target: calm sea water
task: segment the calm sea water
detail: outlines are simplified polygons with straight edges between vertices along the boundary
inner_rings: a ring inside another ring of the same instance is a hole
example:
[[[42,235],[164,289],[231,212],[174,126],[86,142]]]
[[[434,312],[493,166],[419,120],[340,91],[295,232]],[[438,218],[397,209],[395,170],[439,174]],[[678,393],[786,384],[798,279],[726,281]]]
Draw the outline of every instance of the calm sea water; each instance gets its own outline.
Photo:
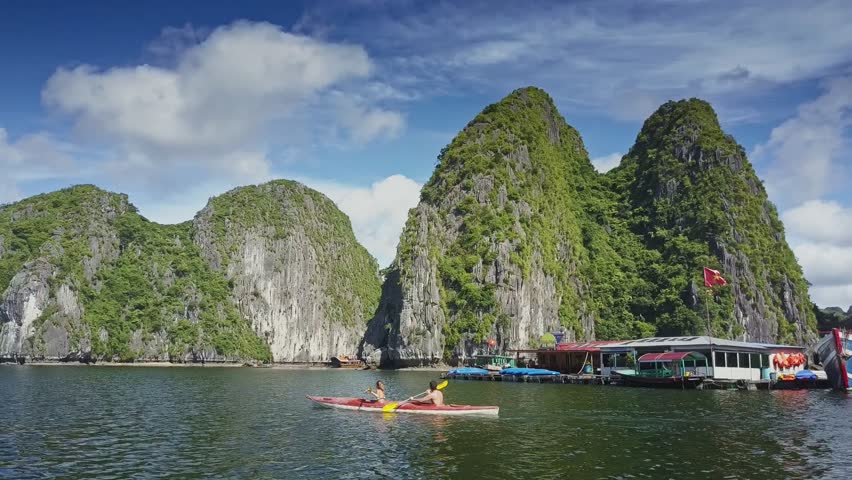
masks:
[[[379,377],[386,382],[390,398],[403,398],[423,391],[437,373],[219,368],[8,367],[0,367],[0,478],[424,478],[767,478],[848,478],[852,473],[852,396],[826,391],[668,391],[609,387],[452,381],[445,391],[447,402],[500,405],[500,418],[448,418],[329,410],[313,406],[303,395],[356,396]]]

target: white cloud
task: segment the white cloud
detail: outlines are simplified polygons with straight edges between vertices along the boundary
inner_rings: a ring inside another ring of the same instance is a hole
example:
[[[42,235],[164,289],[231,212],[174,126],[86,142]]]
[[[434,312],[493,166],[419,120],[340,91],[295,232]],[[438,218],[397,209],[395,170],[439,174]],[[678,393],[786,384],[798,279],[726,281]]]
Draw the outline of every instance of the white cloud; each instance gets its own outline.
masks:
[[[781,216],[792,244],[792,248],[804,271],[806,277],[813,285],[810,289],[811,296],[820,307],[833,306],[846,306],[852,303],[852,209],[833,201],[812,200],[783,212]]]
[[[616,167],[620,164],[623,155],[617,152],[604,156],[591,159],[591,162],[597,171],[601,173],[604,173]]]
[[[15,182],[9,177],[5,176],[0,179],[0,205],[17,201],[22,198],[21,192],[19,191]]]
[[[489,41],[482,43],[473,45],[459,52],[454,59],[456,64],[463,65],[490,65],[497,64],[516,59],[520,55],[524,53],[528,45],[523,42],[517,41]]]
[[[72,176],[74,172],[71,158],[68,151],[71,147],[62,144],[46,133],[29,134],[12,141],[4,128],[0,128],[0,190],[0,204],[15,201],[21,198],[20,183]]]
[[[842,247],[820,243],[804,243],[795,246],[794,250],[804,270],[806,278],[812,283],[820,287],[847,285],[852,285],[852,247]]]
[[[383,136],[389,138],[397,137],[404,127],[405,120],[400,113],[377,108],[373,109],[367,109],[351,102],[344,102],[339,109],[340,121],[350,131],[351,139],[358,144],[364,144]]]
[[[827,83],[825,93],[815,100],[800,106],[797,115],[772,130],[768,141],[757,146],[753,154],[755,161],[766,162],[768,171],[767,188],[771,196],[777,201],[783,203],[815,199],[832,190],[839,178],[843,178],[843,166],[838,160],[849,153],[849,146],[844,132],[852,122],[850,111],[852,107],[852,76],[835,79]]]
[[[299,179],[302,183],[323,193],[336,203],[341,210],[349,216],[357,239],[378,261],[381,267],[387,267],[394,258],[400,235],[410,209],[417,205],[422,185],[402,175],[392,175],[367,187],[340,183],[332,181],[312,179]]]
[[[417,87],[438,92],[469,90],[503,93],[530,83],[545,88],[559,101],[584,106],[597,113],[605,109],[616,118],[640,120],[664,100],[700,95],[728,107],[746,108],[761,101],[759,96],[777,86],[821,78],[841,71],[852,59],[852,10],[841,0],[809,2],[806,9],[796,0],[777,1],[730,4],[723,2],[665,2],[664,9],[653,2],[550,2],[537,9],[518,2],[430,2],[421,8],[405,11],[376,8],[336,23],[335,32],[340,36],[360,39],[372,50],[382,53],[381,65],[396,86],[417,78]],[[337,1],[317,7],[307,15],[312,23],[329,24],[341,19]]]
[[[817,242],[822,242],[841,246],[845,245],[852,247],[852,208],[848,208],[835,201],[811,200],[783,212],[782,218],[789,236],[796,238],[802,238]]]
[[[270,164],[266,152],[273,146],[287,145],[301,128],[286,129],[287,122],[310,125],[319,116],[349,130],[356,141],[367,142],[386,134],[396,135],[405,121],[399,113],[366,104],[362,96],[346,93],[347,85],[367,78],[374,70],[373,64],[362,46],[327,42],[285,32],[273,24],[241,21],[215,29],[200,43],[191,43],[201,35],[189,27],[164,31],[165,40],[155,44],[157,53],[172,52],[177,58],[173,67],[143,65],[102,69],[86,65],[73,68],[61,68],[48,80],[42,95],[46,105],[72,117],[79,131],[114,149],[115,164],[126,176],[128,167],[164,178],[173,177],[175,168],[197,168],[200,178],[207,174],[233,177],[250,183],[266,177]],[[347,108],[340,112],[327,94],[332,87],[337,88],[335,98],[348,98]],[[317,110],[331,110],[331,113],[314,114]]]
[[[833,286],[820,287],[822,286],[815,286],[810,289],[811,296],[815,303],[822,308],[836,306],[846,310],[852,305],[852,284],[847,285]]]

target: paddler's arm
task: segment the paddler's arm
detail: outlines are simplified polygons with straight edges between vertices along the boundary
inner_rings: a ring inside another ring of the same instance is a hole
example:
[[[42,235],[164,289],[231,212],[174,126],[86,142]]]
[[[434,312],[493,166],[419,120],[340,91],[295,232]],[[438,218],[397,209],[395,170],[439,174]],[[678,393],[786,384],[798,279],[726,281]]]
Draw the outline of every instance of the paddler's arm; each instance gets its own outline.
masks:
[[[434,403],[433,397],[431,392],[420,398],[411,397],[409,400],[410,401],[421,404],[430,404]]]

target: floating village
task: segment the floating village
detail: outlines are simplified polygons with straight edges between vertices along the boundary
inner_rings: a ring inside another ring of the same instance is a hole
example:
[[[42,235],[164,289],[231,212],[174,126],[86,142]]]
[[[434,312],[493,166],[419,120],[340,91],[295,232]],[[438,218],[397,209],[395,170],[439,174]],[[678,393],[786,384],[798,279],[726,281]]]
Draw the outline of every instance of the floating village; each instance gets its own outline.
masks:
[[[541,339],[547,346],[541,348],[512,350],[510,356],[499,352],[474,355],[468,362],[469,366],[452,369],[442,374],[443,383],[432,382],[425,398],[391,401],[385,400],[382,382],[376,383],[381,395],[369,389],[374,399],[346,397],[306,396],[309,400],[321,407],[379,413],[406,413],[436,415],[499,415],[499,405],[449,405],[434,400],[433,392],[445,388],[450,380],[460,380],[601,385],[682,389],[728,389],[751,390],[794,389],[832,389],[852,393],[852,334],[839,329],[833,329],[825,334],[812,351],[800,346],[735,341],[709,336],[652,337],[632,340],[616,341],[561,342],[560,333],[545,334]],[[338,368],[366,368],[356,356],[333,358],[332,366]],[[496,342],[488,341],[488,347],[496,348]]]
[[[485,354],[473,356],[468,366],[450,370],[443,375],[446,379],[577,384],[591,384],[690,389],[796,389],[829,388],[848,392],[852,391],[852,333],[834,329],[825,333],[811,354],[807,356],[806,347],[735,341],[707,336],[656,337],[619,341],[561,342],[560,334],[552,334],[552,344],[541,348],[509,351],[504,354]]]

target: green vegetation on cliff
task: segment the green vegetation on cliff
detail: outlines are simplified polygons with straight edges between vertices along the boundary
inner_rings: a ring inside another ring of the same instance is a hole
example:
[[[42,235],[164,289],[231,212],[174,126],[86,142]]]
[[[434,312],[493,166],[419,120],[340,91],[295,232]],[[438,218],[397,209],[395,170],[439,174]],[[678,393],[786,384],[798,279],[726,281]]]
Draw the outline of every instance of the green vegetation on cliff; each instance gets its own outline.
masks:
[[[647,120],[634,145],[619,167],[604,176],[593,169],[578,133],[564,121],[545,92],[527,87],[484,109],[440,154],[434,174],[421,191],[421,205],[412,211],[402,235],[396,262],[402,284],[416,291],[426,287],[412,283],[426,278],[414,262],[426,253],[436,268],[446,322],[443,326],[445,357],[450,357],[463,341],[480,343],[489,336],[504,334],[521,319],[506,312],[519,297],[507,283],[506,271],[517,271],[529,286],[535,271],[552,280],[558,304],[558,324],[573,331],[578,338],[619,339],[653,335],[706,334],[708,312],[714,336],[800,343],[812,338],[815,322],[802,272],[784,238],[783,225],[741,147],[720,129],[714,110],[700,99],[667,103]],[[701,279],[702,266],[720,269],[732,284],[708,294]],[[550,288],[539,279],[532,288]]]
[[[826,331],[835,328],[840,328],[848,330],[852,330],[852,305],[844,312],[840,307],[831,307],[820,309],[815,304],[813,310],[817,320],[819,331]]]
[[[608,220],[614,217],[615,202],[592,167],[578,132],[564,122],[546,92],[528,87],[515,92],[502,101],[486,108],[441,153],[435,173],[423,189],[421,202],[437,207],[438,217],[453,214],[461,218],[460,234],[452,243],[429,249],[438,262],[447,317],[453,319],[444,326],[447,350],[454,348],[463,336],[472,334],[474,342],[479,342],[489,334],[495,321],[510,322],[496,300],[494,283],[477,278],[476,271],[493,265],[498,256],[498,244],[510,245],[508,263],[518,268],[526,279],[534,266],[553,280],[559,301],[557,322],[582,337],[593,333],[584,331],[583,316],[596,315],[597,337],[608,338],[644,335],[653,331],[653,327],[635,316],[629,293],[651,289],[637,274],[637,265],[624,258],[620,249],[640,246],[624,226]],[[403,272],[410,270],[413,236],[409,232],[402,237],[400,265]],[[444,199],[460,196],[462,200],[455,204]],[[623,242],[611,242],[611,236],[625,237]]]
[[[747,331],[735,320],[735,307],[744,315],[771,317],[777,319],[777,330],[767,333],[776,341],[801,342],[803,329],[814,330],[815,324],[802,271],[784,238],[784,230],[773,205],[768,201],[765,189],[747,159],[743,148],[721,130],[714,111],[707,102],[693,99],[666,103],[646,121],[634,145],[618,167],[606,175],[608,187],[620,197],[620,215],[649,250],[659,254],[648,277],[656,285],[646,315],[654,318],[660,334],[706,333],[705,308],[708,304],[714,335],[739,338]],[[713,298],[705,291],[701,274],[703,265],[720,270],[741,292],[739,299],[732,287],[718,288]],[[701,308],[695,308],[690,297],[696,295]],[[749,332],[751,337],[767,337],[765,333]],[[784,298],[791,299],[785,307]]]
[[[52,266],[48,280],[53,297],[60,285],[67,285],[75,293],[82,311],[81,319],[62,319],[54,302],[39,318],[32,340],[37,347],[46,326],[60,326],[68,331],[73,344],[88,339],[95,357],[127,361],[143,356],[145,352],[133,348],[132,335],[141,336],[137,344],[149,341],[153,335],[165,336],[170,354],[178,357],[187,352],[213,351],[224,357],[269,360],[269,350],[252,331],[248,322],[240,318],[230,300],[227,282],[222,275],[210,269],[191,240],[189,223],[169,226],[154,224],[141,217],[123,195],[109,193],[92,186],[84,185],[36,196],[2,208],[0,212],[0,236],[4,237],[4,254],[0,260],[0,291],[5,291],[14,276],[30,261],[45,262]]]

